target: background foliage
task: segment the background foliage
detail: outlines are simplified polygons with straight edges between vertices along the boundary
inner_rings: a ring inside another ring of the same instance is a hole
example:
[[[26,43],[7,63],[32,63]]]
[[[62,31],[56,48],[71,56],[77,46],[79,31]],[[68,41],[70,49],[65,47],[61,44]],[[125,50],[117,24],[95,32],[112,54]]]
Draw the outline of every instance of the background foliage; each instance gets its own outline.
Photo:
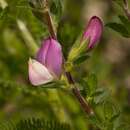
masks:
[[[71,92],[65,88],[64,84],[60,84],[54,83],[39,87],[32,87],[28,80],[28,60],[30,56],[33,56],[32,51],[33,47],[29,49],[30,43],[35,43],[40,46],[42,40],[49,35],[46,25],[42,22],[41,15],[30,7],[27,0],[0,0],[0,29],[1,33],[0,38],[0,123],[4,123],[12,120],[15,125],[19,124],[20,120],[30,120],[33,118],[48,121],[64,122],[70,125],[72,130],[95,130],[99,128],[103,130],[128,130],[130,127],[130,72],[130,60],[129,62],[130,54],[130,22],[127,18],[122,8],[122,0],[79,0],[50,0],[51,12],[53,18],[57,29],[58,40],[62,45],[64,54],[67,58],[68,52],[77,38],[82,32],[88,18],[93,15],[98,15],[104,20],[104,32],[101,41],[97,48],[95,48],[90,58],[79,66],[78,64],[74,67],[72,73],[75,78],[83,96],[87,99],[93,108],[96,114],[96,118],[90,118],[85,115],[77,101]],[[3,130],[4,126],[1,125]],[[31,12],[35,12],[35,15]]]

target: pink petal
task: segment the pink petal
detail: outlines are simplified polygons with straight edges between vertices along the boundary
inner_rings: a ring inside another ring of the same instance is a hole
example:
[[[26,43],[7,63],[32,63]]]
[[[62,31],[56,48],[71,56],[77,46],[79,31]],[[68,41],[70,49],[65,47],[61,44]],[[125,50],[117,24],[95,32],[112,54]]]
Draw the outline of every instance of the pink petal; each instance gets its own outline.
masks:
[[[37,54],[37,60],[44,65],[46,64],[46,58],[47,54],[50,44],[50,39],[47,39],[43,41],[41,46]]]
[[[56,77],[54,78],[59,78],[62,72],[62,50],[60,44],[58,43],[59,42],[51,38],[50,38],[46,40],[45,40],[42,45],[42,46],[39,51],[37,56],[37,60],[47,67],[51,74],[54,74],[52,75]]]
[[[29,63],[29,79],[32,84],[36,86],[39,85],[41,85],[49,82],[53,80],[53,77],[45,66],[35,60],[31,60],[30,58]]]
[[[50,47],[49,48],[46,59],[46,65],[49,69],[50,71],[54,73],[57,78],[60,77],[62,70],[62,50],[60,44],[55,40],[51,39]]]

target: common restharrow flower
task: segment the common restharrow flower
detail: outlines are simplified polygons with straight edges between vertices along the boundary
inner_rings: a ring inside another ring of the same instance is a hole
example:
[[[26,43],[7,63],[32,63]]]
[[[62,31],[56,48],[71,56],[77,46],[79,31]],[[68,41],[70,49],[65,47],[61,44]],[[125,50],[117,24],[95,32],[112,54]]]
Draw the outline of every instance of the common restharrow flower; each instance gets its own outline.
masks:
[[[83,35],[83,39],[82,40],[88,39],[89,37],[89,41],[90,40],[88,45],[88,49],[92,49],[100,39],[103,31],[103,24],[102,20],[98,17],[97,16],[93,16],[89,21],[89,22],[86,27]]]
[[[60,78],[62,71],[62,62],[63,64],[62,56],[62,52],[61,45],[55,40],[51,38],[47,38],[49,39],[44,40],[36,56],[36,60],[32,59],[29,60],[29,79],[32,84],[37,86],[38,85],[44,84],[50,82],[54,80],[58,80]]]

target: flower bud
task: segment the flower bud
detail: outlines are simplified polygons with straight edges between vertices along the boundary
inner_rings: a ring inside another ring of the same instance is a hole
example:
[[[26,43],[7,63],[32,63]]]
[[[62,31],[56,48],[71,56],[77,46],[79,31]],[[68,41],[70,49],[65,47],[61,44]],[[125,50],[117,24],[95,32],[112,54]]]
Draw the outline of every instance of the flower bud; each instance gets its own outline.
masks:
[[[90,49],[94,47],[97,42],[98,42],[101,37],[103,30],[103,24],[100,18],[96,16],[93,16],[90,20],[87,26],[83,35],[83,39],[81,40],[88,39],[90,40],[88,45],[88,49]]]
[[[47,38],[49,39],[44,40],[41,47],[38,52],[37,55],[36,59],[41,63],[46,66],[55,78],[59,78],[61,76],[62,68],[62,50],[60,44],[58,43],[59,42],[51,38]]]

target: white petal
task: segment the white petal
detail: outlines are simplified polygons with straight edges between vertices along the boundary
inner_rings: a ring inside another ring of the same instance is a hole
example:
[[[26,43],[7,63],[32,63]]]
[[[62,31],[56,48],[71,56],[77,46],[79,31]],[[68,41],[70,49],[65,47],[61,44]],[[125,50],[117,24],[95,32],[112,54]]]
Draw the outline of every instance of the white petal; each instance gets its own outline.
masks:
[[[29,79],[32,84],[35,85],[35,86],[44,84],[49,82],[53,80],[53,76],[52,76],[46,67],[39,62],[35,60],[30,59],[29,62]]]

